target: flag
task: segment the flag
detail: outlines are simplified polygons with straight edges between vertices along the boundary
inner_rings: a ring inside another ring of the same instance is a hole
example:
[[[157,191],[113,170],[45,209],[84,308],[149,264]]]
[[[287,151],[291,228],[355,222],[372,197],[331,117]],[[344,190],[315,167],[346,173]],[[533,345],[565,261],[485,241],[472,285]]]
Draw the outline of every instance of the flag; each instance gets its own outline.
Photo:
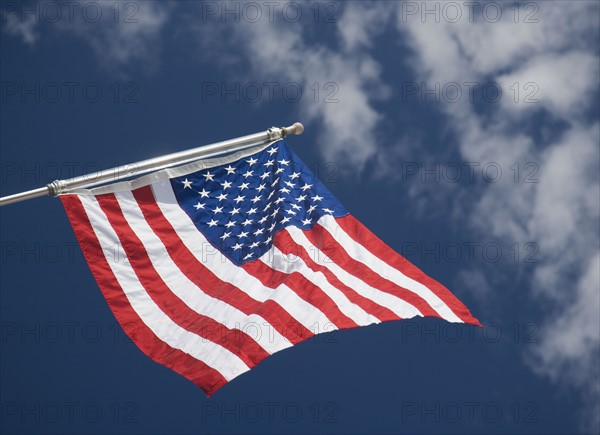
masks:
[[[110,308],[125,332],[147,356],[186,377],[209,395],[272,354],[323,332],[422,316],[438,317],[453,322],[480,324],[452,293],[387,246],[348,212],[285,143],[281,140],[220,158],[201,161],[153,173],[133,180],[61,195],[63,205],[90,268]]]

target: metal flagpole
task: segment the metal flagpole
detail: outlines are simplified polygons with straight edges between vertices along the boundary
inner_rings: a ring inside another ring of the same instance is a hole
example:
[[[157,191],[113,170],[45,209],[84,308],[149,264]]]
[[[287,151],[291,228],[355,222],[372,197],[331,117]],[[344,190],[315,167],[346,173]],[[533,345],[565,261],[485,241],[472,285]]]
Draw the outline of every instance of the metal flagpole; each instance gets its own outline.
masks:
[[[290,134],[301,135],[305,129],[301,123],[297,122],[291,126],[278,128],[274,126],[266,131],[207,145],[146,160],[117,167],[95,174],[84,175],[65,180],[56,180],[43,187],[24,192],[11,195],[0,198],[0,206],[11,204],[46,195],[56,196],[77,188],[89,187],[109,181],[116,181],[181,164],[187,163],[198,159],[211,157],[228,152],[236,151],[260,145],[283,138]]]

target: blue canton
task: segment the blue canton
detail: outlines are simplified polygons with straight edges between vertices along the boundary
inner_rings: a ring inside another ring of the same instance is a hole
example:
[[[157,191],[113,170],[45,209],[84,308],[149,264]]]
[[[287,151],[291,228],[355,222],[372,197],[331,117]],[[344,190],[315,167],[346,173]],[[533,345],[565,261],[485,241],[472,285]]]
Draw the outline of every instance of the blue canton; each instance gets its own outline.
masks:
[[[229,164],[210,168],[170,180],[179,204],[206,238],[237,266],[260,257],[271,248],[274,235],[280,230],[292,225],[304,230],[310,229],[324,214],[339,217],[346,215],[346,210],[303,162],[281,140],[262,151]]]

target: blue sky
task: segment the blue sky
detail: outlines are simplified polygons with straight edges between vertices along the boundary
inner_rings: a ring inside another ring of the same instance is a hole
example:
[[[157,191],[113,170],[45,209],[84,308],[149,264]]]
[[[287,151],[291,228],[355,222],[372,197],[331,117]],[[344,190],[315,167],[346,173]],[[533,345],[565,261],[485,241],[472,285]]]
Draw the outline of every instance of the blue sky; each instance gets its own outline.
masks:
[[[0,376],[1,433],[593,433],[600,431],[599,138],[599,8],[597,2],[505,2],[470,5],[460,2],[299,2],[272,4],[268,2],[2,2],[1,40],[0,193],[5,195],[41,186],[48,182],[300,121],[306,133],[287,142],[353,215],[400,253],[453,291],[486,326],[482,329],[453,325],[431,319],[388,323],[321,335],[269,358],[207,399],[193,384],[144,356],[122,333],[89,272],[58,199],[41,198],[1,209]]]

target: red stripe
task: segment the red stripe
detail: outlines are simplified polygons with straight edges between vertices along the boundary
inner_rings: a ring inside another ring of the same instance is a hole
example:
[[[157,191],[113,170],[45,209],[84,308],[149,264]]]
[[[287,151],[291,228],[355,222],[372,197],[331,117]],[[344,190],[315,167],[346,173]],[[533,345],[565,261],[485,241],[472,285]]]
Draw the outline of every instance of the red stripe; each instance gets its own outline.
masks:
[[[156,202],[151,187],[149,186],[132,191],[150,227],[161,240],[165,246],[172,260],[189,279],[211,297],[217,298],[238,309],[247,315],[254,314],[261,316],[275,329],[292,343],[296,344],[313,335],[309,330],[302,325],[278,304],[272,300],[268,300],[262,303],[253,299],[246,293],[230,283],[221,280],[207,267],[195,257],[180,239],[171,224],[163,214]]]
[[[208,317],[200,314],[192,310],[175,295],[164,282],[155,269],[142,242],[131,228],[124,216],[117,200],[113,194],[97,196],[97,200],[114,230],[117,234],[131,266],[142,285],[159,309],[169,316],[172,321],[184,329],[218,344],[238,356],[250,367],[254,366],[269,354],[249,336],[240,330],[232,330]]]
[[[301,298],[322,312],[338,329],[345,328],[350,328],[360,326],[344,314],[335,303],[323,290],[316,286],[297,271],[288,274],[274,269],[260,260],[256,260],[244,264],[242,267],[250,274],[259,279],[265,286],[276,289],[281,285],[286,285]]]
[[[346,271],[373,287],[403,300],[417,308],[424,316],[441,317],[425,300],[418,295],[381,276],[362,263],[351,257],[346,251],[331,235],[325,228],[317,224],[309,231],[304,233],[314,246],[321,250],[335,263]]]
[[[463,322],[476,325],[481,326],[480,322],[472,315],[466,306],[451,293],[448,289],[438,282],[427,275],[401,255],[397,253],[366,228],[366,227],[351,215],[336,219],[339,226],[354,240],[363,246],[375,256],[392,267],[400,271],[405,275],[412,279],[421,283],[427,287],[443,301]]]
[[[347,286],[338,279],[333,272],[326,267],[316,263],[305,248],[294,241],[287,230],[282,230],[277,235],[274,240],[275,245],[286,255],[294,255],[300,257],[309,268],[316,272],[322,273],[330,284],[339,290],[353,303],[357,305],[370,314],[376,317],[381,321],[394,320],[402,320],[399,316],[389,309],[376,303],[372,300],[359,294],[353,289]]]
[[[62,202],[85,258],[100,289],[115,317],[127,335],[138,347],[145,354],[156,362],[165,366],[185,377],[199,387],[209,396],[228,382],[219,372],[184,352],[171,347],[157,337],[143,322],[132,307],[111,269],[103,253],[102,249],[80,200],[77,195],[71,194],[60,196]]]

